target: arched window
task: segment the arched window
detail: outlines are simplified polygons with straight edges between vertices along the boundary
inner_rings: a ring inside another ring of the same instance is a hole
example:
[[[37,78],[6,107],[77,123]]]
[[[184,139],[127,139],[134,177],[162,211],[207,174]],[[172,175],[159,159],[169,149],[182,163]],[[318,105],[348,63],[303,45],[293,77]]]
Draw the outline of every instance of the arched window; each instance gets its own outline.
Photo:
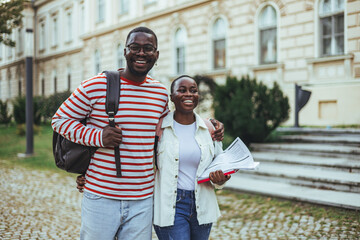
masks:
[[[335,55],[339,55],[344,53],[344,0],[321,0],[319,8],[320,28],[320,55],[323,56]]]
[[[175,62],[176,68],[176,74],[181,74],[185,73],[185,51],[186,39],[186,35],[185,31],[181,28],[180,28],[176,31],[175,36],[175,52],[176,60],[175,58],[176,64]]]
[[[125,66],[124,50],[124,46],[123,48],[122,44],[118,44],[116,52],[116,68],[124,68]]]
[[[101,69],[101,59],[100,52],[97,50],[96,50],[94,55],[94,59],[95,67],[94,65],[95,74],[96,74],[100,73]]]
[[[266,64],[273,63],[277,62],[277,17],[275,9],[271,6],[267,4],[262,10],[259,16],[259,22],[258,26],[259,32],[259,39],[260,57],[259,55],[260,60],[260,64]]]
[[[212,35],[213,55],[213,67],[214,69],[218,69],[225,68],[226,64],[226,26],[225,22],[222,18],[218,18],[213,25],[212,30]]]

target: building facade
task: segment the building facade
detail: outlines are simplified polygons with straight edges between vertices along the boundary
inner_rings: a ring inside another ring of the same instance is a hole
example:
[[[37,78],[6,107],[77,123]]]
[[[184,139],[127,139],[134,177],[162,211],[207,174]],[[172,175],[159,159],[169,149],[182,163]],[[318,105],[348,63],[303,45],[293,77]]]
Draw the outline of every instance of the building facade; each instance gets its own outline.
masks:
[[[294,125],[294,108],[295,84],[301,85],[305,89],[312,92],[309,102],[300,112],[300,125],[325,126],[360,124],[360,31],[360,0],[112,0],[36,0],[31,4],[26,5],[24,12],[24,27],[14,31],[13,37],[17,42],[16,48],[11,48],[0,45],[0,100],[11,99],[25,92],[25,52],[28,47],[25,38],[26,29],[32,28],[34,33],[33,57],[34,61],[34,75],[33,79],[34,95],[47,95],[67,90],[74,90],[81,81],[99,72],[124,66],[123,50],[127,33],[136,26],[146,26],[154,30],[158,37],[160,56],[158,62],[150,74],[167,85],[177,76],[185,73],[190,75],[201,74],[211,76],[220,84],[225,83],[226,76],[230,75],[240,77],[247,74],[258,79],[270,86],[276,81],[289,98],[292,112],[286,125]]]

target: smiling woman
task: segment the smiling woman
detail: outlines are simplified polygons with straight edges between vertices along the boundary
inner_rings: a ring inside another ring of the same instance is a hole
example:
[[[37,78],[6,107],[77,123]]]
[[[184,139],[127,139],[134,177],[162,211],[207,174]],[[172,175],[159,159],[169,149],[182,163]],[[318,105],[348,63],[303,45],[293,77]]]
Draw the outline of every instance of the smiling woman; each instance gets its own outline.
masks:
[[[170,97],[175,106],[175,111],[169,114],[165,117],[161,126],[163,130],[159,143],[157,151],[157,162],[158,170],[155,177],[154,200],[154,228],[159,239],[164,240],[173,239],[178,240],[182,239],[191,240],[191,239],[202,240],[208,239],[213,222],[216,222],[220,214],[214,190],[214,188],[224,184],[230,177],[224,175],[222,171],[211,172],[209,176],[212,182],[197,184],[197,178],[211,162],[216,155],[222,152],[222,147],[221,142],[213,142],[205,122],[194,112],[199,100],[198,86],[193,78],[186,75],[182,75],[174,80],[171,85],[171,92]]]

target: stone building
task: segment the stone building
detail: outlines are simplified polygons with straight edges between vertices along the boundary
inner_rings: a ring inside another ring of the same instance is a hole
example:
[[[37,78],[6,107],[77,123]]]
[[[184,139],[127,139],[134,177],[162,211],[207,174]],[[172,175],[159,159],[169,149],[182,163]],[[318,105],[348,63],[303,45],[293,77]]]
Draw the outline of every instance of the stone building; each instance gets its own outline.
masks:
[[[255,77],[270,86],[276,80],[289,98],[292,110],[291,117],[285,124],[294,125],[294,101],[295,83],[312,92],[309,102],[300,113],[300,124],[318,126],[360,124],[360,0],[354,0],[51,0],[36,0],[26,6],[24,13],[24,28],[14,30],[13,39],[17,40],[17,47],[13,49],[0,44],[0,100],[11,99],[25,92],[25,51],[32,47],[25,45],[32,41],[25,40],[26,29],[33,29],[34,35],[33,55],[34,63],[34,95],[48,95],[68,89],[72,91],[79,85],[80,81],[104,70],[115,69],[124,65],[123,51],[127,33],[133,28],[141,25],[149,27],[158,35],[160,58],[150,74],[167,85],[176,76],[183,73],[191,75],[204,74],[213,77],[220,84],[224,83],[227,75],[239,76],[247,74]]]

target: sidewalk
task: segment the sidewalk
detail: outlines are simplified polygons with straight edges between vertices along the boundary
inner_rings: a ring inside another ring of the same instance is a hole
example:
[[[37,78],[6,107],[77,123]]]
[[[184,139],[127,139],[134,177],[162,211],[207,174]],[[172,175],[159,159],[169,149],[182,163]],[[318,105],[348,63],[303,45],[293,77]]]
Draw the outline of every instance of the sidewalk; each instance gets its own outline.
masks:
[[[67,240],[79,239],[81,195],[76,189],[75,177],[67,177],[47,171],[29,170],[21,168],[12,169],[3,165],[0,160],[0,239],[6,240],[11,239],[36,239],[47,240],[52,239]],[[275,205],[270,198],[256,197],[256,201],[246,195],[240,198],[236,195],[225,192],[218,191],[218,199],[223,216],[218,223],[214,225],[211,234],[211,240],[226,239],[232,240],[242,239],[358,239],[360,235],[360,220],[337,219],[329,217],[323,217],[319,218],[314,214],[304,211],[304,207],[300,204],[295,206],[288,206],[292,202],[278,201]],[[322,208],[312,204],[315,212]],[[154,233],[152,239],[157,239]]]

